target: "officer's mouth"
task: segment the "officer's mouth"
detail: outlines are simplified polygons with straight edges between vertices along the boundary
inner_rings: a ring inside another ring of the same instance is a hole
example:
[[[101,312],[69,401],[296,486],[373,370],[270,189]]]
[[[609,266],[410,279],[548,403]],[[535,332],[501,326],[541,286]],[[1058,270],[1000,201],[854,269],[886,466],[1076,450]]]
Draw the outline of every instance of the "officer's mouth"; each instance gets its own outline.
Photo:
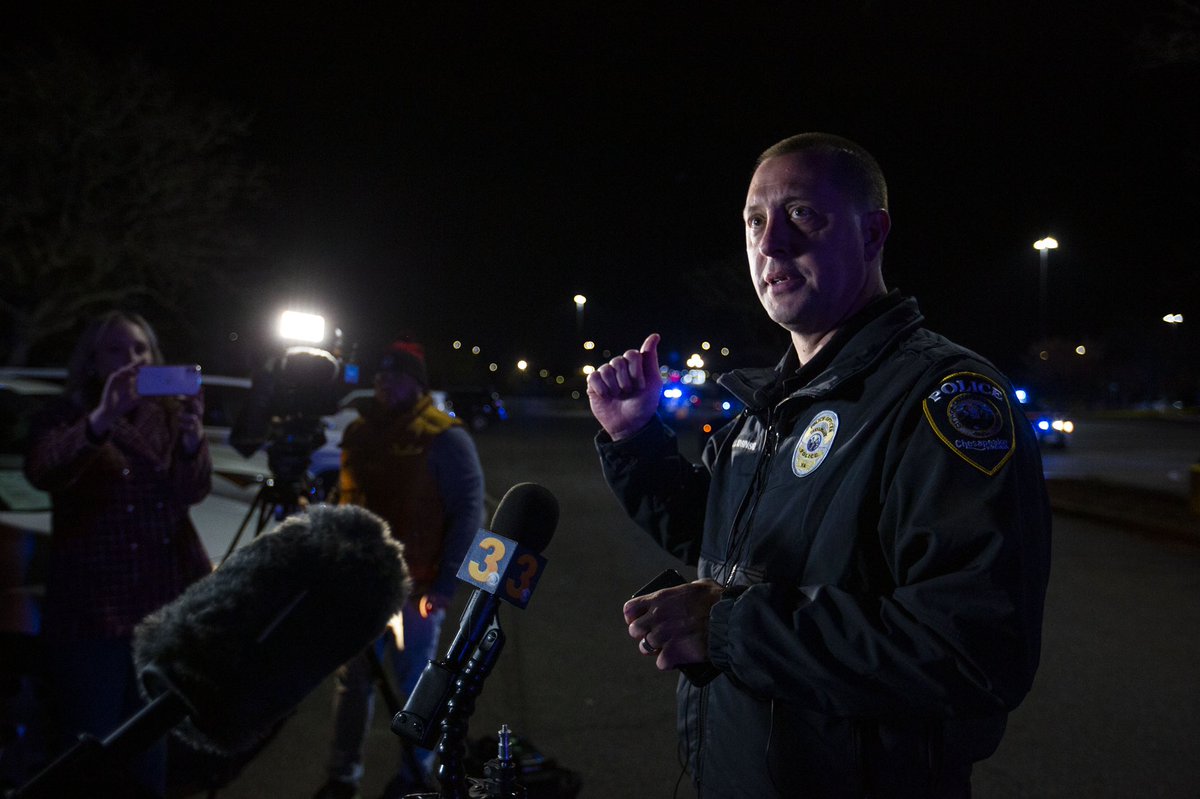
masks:
[[[769,294],[780,293],[790,291],[802,285],[803,281],[801,277],[788,273],[773,273],[765,276],[763,281]]]

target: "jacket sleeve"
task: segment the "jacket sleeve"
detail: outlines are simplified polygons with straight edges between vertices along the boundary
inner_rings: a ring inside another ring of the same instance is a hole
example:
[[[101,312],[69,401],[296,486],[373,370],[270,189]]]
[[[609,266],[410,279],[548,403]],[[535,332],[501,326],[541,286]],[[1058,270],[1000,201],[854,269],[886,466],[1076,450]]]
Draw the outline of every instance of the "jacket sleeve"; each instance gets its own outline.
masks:
[[[698,563],[710,474],[706,465],[693,463],[679,453],[675,433],[656,416],[647,426],[630,438],[615,442],[603,430],[597,434],[596,443],[606,481],[628,515],[666,550],[684,562],[693,565]],[[706,452],[715,445],[710,440]]]
[[[1050,514],[1036,441],[1022,418],[1009,416],[1015,442],[1013,457],[992,475],[972,465],[939,436],[916,398],[910,400],[889,440],[880,478],[878,528],[858,532],[862,547],[874,547],[889,585],[879,590],[853,592],[834,585],[754,584],[738,596],[717,602],[710,615],[710,659],[752,693],[765,698],[786,698],[829,714],[879,717],[894,714],[957,716],[996,713],[1014,708],[1029,690],[1039,657],[1042,611],[1049,565]]]
[[[77,480],[99,459],[122,457],[114,448],[107,446],[107,438],[98,439],[91,435],[87,428],[86,414],[63,399],[54,403],[46,411],[35,418],[23,469],[31,484],[40,489],[51,492],[59,492],[69,487]]]
[[[435,594],[448,597],[454,594],[457,572],[468,547],[483,522],[484,481],[481,464],[473,440],[463,427],[452,427],[435,439],[429,453],[429,465],[433,470],[445,515],[445,535],[440,566],[431,591]]]
[[[212,461],[207,439],[202,437],[199,449],[191,455],[184,454],[181,446],[176,447],[173,469],[173,478],[176,495],[185,505],[197,504],[210,493],[212,484]]]

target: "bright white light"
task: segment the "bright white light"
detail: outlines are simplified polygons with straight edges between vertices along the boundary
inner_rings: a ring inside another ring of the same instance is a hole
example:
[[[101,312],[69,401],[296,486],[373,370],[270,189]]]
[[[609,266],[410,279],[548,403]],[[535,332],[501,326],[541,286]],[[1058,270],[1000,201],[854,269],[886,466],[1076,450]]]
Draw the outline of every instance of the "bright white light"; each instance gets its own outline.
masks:
[[[1073,422],[1068,420],[1063,422],[1062,431],[1069,434],[1073,433],[1074,427]]]
[[[1019,402],[1023,404],[1027,401],[1028,397],[1027,392],[1023,389],[1015,389],[1015,395]]]
[[[1055,249],[1059,247],[1057,240],[1052,237],[1047,237],[1034,242],[1033,247],[1039,251],[1044,250]]]
[[[287,310],[281,314],[278,330],[280,337],[287,340],[315,343],[323,341],[325,334],[325,319],[320,315]]]
[[[528,367],[528,363],[526,360],[522,359],[516,363],[518,370],[525,371]]]
[[[586,365],[582,367],[582,371],[584,375],[590,375],[595,371],[595,367],[591,365]]]
[[[587,300],[586,296],[579,294],[573,296],[573,300],[577,305],[581,306],[585,304]]]
[[[699,369],[704,367],[704,361],[698,353],[695,353],[690,356],[686,362],[686,365],[693,369]]]
[[[455,340],[452,344],[453,349],[457,350],[461,349],[463,343],[459,340]]]
[[[1050,424],[1047,420],[1042,420],[1038,422],[1038,428],[1044,431],[1050,429]]]
[[[678,388],[668,388],[663,390],[663,396],[667,398],[673,399],[677,399],[682,397],[682,390]]]
[[[1062,431],[1064,426],[1063,420],[1054,420],[1051,424],[1052,428],[1057,431]]]
[[[590,340],[583,342],[583,348],[589,351],[595,349],[595,342]]]
[[[721,406],[723,410],[727,411],[731,410],[731,403],[728,401],[723,401]]]
[[[1163,321],[1169,324],[1175,325],[1176,324],[1181,324],[1183,321],[1183,314],[1168,314],[1163,317]]]
[[[1086,348],[1084,345],[1080,345],[1075,348],[1076,354],[1081,356],[1086,354]]]
[[[481,348],[477,345],[473,346],[471,350],[473,355],[479,355],[481,351]]]
[[[701,344],[701,349],[706,350],[704,351],[710,350],[711,346],[710,342],[704,340]]]

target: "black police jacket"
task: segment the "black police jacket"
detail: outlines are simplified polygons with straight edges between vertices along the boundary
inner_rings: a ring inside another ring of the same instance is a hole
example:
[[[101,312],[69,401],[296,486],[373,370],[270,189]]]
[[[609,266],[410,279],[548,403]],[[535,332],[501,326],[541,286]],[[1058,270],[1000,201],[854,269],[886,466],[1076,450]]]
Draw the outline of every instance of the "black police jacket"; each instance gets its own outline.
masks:
[[[747,405],[744,412],[707,442],[701,465],[680,457],[672,431],[657,419],[633,437],[614,443],[603,433],[596,439],[607,481],[630,515],[663,546],[728,588],[710,613],[709,657],[723,674],[701,689],[679,680],[679,733],[695,780],[703,797],[929,797],[966,795],[971,764],[992,754],[1002,735],[1007,715],[1029,690],[1039,658],[1042,612],[1049,567],[1050,515],[1037,443],[1006,379],[985,359],[923,328],[916,302],[892,293],[859,314],[797,377],[793,350],[777,368],[729,372],[719,382]]]

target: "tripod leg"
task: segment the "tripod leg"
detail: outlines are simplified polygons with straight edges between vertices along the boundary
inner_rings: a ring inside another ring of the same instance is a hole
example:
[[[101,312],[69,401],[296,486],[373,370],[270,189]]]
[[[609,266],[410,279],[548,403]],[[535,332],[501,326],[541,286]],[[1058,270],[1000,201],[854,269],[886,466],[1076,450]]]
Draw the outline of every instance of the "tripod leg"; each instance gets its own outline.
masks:
[[[256,509],[262,510],[266,503],[265,497],[266,485],[260,488],[236,532],[225,554],[219,562],[224,563],[236,549],[240,539]],[[258,529],[259,533],[264,525],[260,514]]]

